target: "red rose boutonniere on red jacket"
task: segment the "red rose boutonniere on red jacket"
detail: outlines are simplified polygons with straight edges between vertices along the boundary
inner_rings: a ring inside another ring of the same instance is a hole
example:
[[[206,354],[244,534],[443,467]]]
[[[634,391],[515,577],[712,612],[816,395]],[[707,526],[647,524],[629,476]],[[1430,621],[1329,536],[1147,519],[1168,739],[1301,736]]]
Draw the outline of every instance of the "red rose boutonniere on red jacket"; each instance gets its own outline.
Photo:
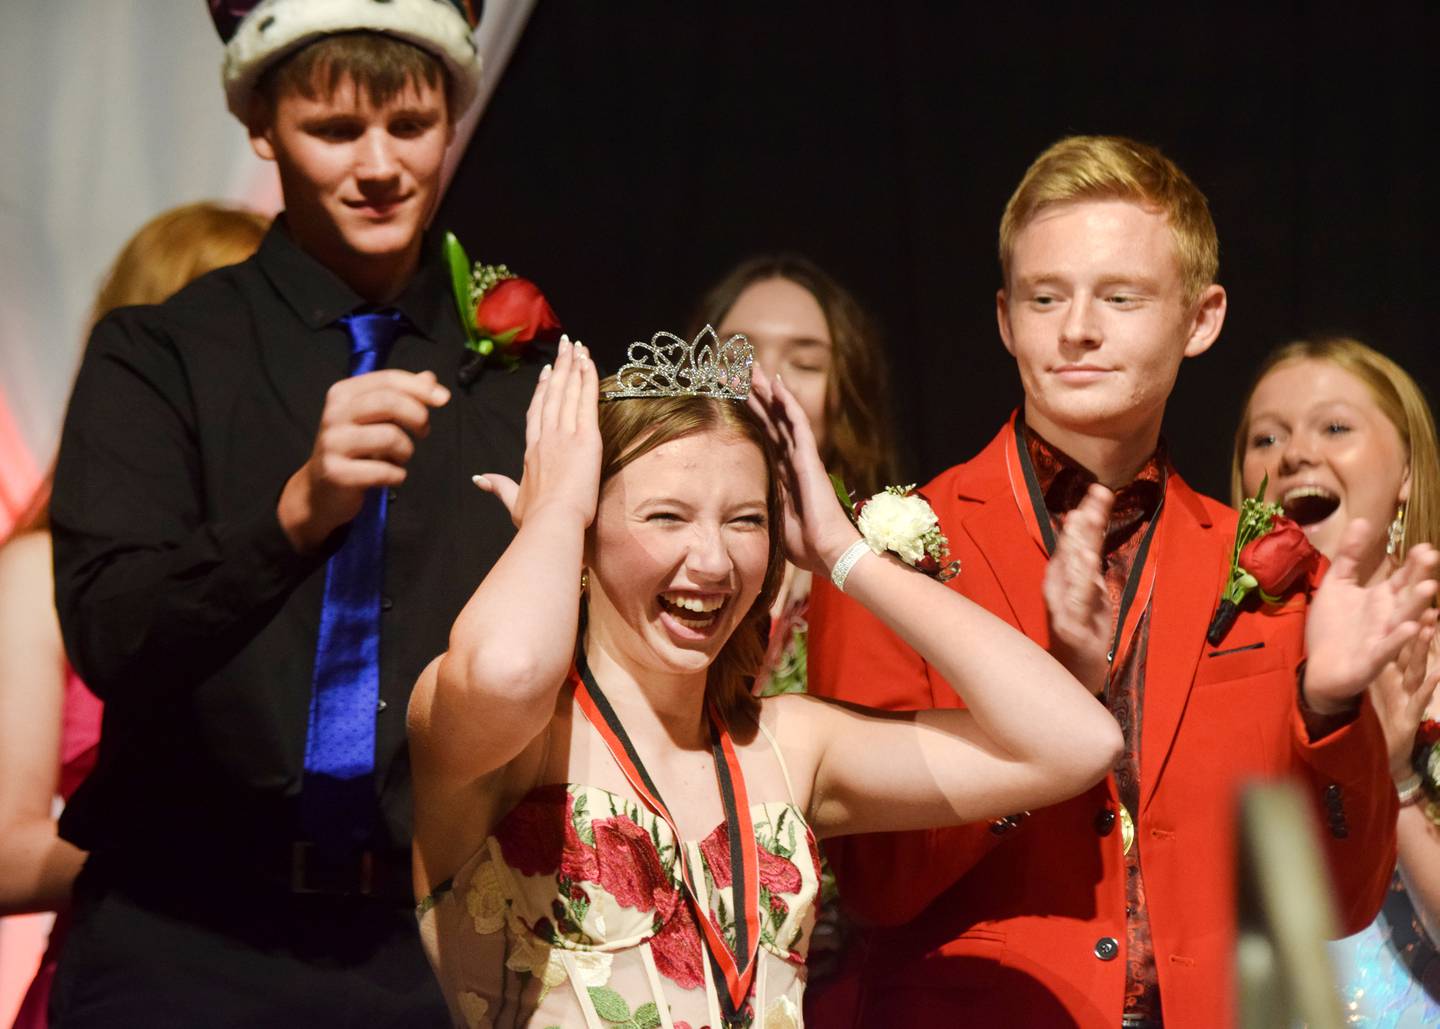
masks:
[[[1207,641],[1217,647],[1237,617],[1240,606],[1252,591],[1256,591],[1265,603],[1277,603],[1296,586],[1311,587],[1322,558],[1298,524],[1282,515],[1280,506],[1263,500],[1268,481],[1268,476],[1254,496],[1242,502],[1230,572],[1221,601],[1207,633]]]
[[[535,342],[549,343],[558,340],[562,324],[538,287],[530,280],[517,276],[504,265],[473,264],[454,234],[446,233],[444,244],[460,319],[466,334],[466,346],[473,353],[461,367],[460,382],[465,386],[477,378],[486,360],[493,357],[508,369],[516,368],[523,349]]]

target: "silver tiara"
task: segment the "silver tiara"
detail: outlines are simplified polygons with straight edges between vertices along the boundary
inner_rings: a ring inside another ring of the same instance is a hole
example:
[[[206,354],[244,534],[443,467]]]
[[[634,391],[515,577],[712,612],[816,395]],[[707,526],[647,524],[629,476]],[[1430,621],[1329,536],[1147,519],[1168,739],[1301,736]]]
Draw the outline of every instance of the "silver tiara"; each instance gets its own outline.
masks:
[[[692,343],[664,330],[655,333],[651,341],[635,341],[627,348],[627,360],[616,375],[616,388],[600,393],[602,401],[632,398],[703,397],[741,401],[749,397],[754,349],[744,334],[735,334],[721,342],[710,325],[706,325]]]

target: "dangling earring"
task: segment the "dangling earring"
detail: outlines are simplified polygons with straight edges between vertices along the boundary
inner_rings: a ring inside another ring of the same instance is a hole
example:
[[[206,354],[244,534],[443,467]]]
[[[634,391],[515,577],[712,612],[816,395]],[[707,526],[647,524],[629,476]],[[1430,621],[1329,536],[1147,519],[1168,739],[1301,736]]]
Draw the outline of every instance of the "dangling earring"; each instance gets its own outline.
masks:
[[[1403,502],[1397,508],[1397,513],[1390,525],[1388,531],[1386,552],[1388,556],[1396,556],[1404,539],[1406,506]]]
[[[583,595],[588,589],[589,584],[588,571],[587,569],[582,569],[580,580],[580,591]]]

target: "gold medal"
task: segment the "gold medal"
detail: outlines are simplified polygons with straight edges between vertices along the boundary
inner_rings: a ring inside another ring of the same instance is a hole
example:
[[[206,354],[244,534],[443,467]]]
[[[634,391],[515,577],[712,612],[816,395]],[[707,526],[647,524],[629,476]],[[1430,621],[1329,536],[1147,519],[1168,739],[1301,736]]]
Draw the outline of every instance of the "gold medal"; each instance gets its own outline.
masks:
[[[1135,826],[1132,818],[1128,810],[1124,805],[1118,805],[1121,828],[1123,854],[1128,855],[1132,848],[1135,838]]]

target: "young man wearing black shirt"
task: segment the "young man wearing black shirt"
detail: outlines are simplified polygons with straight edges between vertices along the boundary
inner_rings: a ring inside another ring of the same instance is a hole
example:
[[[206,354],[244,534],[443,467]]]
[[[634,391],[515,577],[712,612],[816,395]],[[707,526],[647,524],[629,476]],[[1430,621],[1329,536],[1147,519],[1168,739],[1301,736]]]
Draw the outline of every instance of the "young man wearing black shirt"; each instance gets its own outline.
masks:
[[[94,331],[67,416],[54,494],[57,599],[68,648],[81,674],[107,704],[99,767],[65,812],[61,833],[92,853],[76,889],[75,920],[53,994],[56,1025],[444,1025],[445,1009],[417,941],[409,869],[410,803],[404,720],[409,689],[428,660],[445,649],[447,627],[513,532],[503,509],[467,482],[474,470],[520,471],[525,411],[541,362],[525,359],[515,374],[493,369],[460,386],[464,338],[438,249],[421,235],[439,197],[443,153],[479,79],[468,0],[275,0],[261,5],[211,2],[226,48],[225,78],[230,109],[246,122],[255,151],[277,163],[287,207],[253,259],[203,278],[161,307],[122,309]]]

